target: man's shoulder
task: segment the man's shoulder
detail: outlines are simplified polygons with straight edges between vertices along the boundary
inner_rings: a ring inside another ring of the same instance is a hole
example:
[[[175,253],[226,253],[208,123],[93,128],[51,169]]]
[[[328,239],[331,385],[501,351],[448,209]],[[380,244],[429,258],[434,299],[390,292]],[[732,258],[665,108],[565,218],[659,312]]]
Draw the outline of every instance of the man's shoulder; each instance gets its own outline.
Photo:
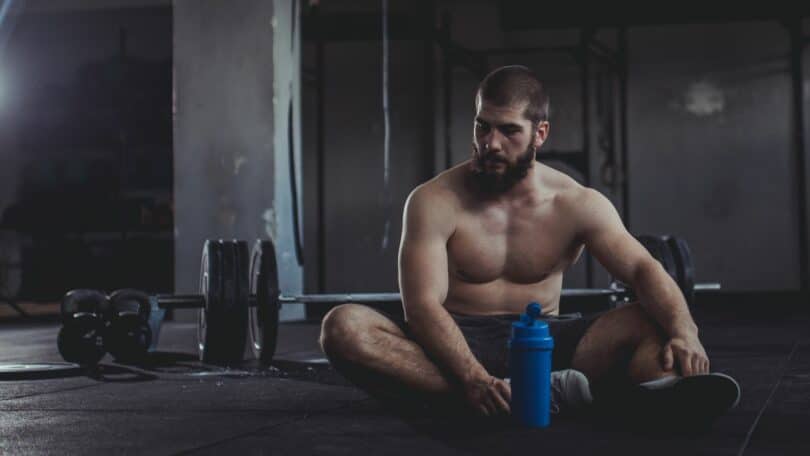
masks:
[[[576,195],[583,190],[588,188],[578,182],[571,176],[546,164],[538,163],[541,168],[540,174],[542,177],[543,185],[556,194],[564,196],[569,196]]]
[[[460,207],[460,192],[457,182],[458,178],[453,170],[448,170],[426,182],[419,185],[409,195],[405,205],[404,214],[404,232],[427,233],[425,232],[440,233],[445,239],[450,237],[455,230],[458,211]]]
[[[456,167],[442,172],[436,176],[414,188],[408,198],[410,205],[416,204],[445,209],[452,207],[456,207],[461,195],[461,184],[463,177],[461,168]]]
[[[542,185],[541,185],[548,194],[552,195],[556,205],[563,207],[576,204],[577,200],[587,196],[587,192],[588,188],[577,182],[574,178],[563,172],[545,164],[539,164],[541,167],[540,173]]]
[[[599,191],[593,188],[580,185],[560,193],[556,200],[562,217],[569,221],[576,232],[584,232],[597,227],[601,229],[617,220],[614,216],[615,209],[611,201]]]
[[[589,212],[611,204],[607,198],[600,192],[593,188],[582,185],[571,179],[572,182],[566,183],[557,189],[555,200],[560,208],[571,214],[582,213],[588,214]]]

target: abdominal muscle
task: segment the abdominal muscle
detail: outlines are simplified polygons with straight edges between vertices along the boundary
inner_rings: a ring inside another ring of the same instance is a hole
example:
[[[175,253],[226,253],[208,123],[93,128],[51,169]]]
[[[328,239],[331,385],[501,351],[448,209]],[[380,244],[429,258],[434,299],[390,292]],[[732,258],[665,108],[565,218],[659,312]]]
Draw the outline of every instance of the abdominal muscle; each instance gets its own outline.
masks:
[[[448,295],[444,305],[447,310],[456,314],[471,315],[495,315],[524,313],[527,305],[532,302],[541,303],[543,315],[559,315],[559,301],[563,276],[562,271],[553,273],[538,283],[526,284],[518,284],[501,278],[485,283],[471,283],[451,274],[449,281]]]

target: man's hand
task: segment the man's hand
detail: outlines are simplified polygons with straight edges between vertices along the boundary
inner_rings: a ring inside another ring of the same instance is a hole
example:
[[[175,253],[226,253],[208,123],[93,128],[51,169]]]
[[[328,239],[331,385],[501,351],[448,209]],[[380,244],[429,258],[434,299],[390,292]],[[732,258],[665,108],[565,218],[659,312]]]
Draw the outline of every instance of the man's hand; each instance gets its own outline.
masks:
[[[464,384],[464,392],[466,400],[473,408],[477,412],[485,416],[492,416],[510,413],[511,391],[510,385],[501,379],[490,376],[474,380],[469,381]]]
[[[696,336],[675,336],[663,347],[662,354],[663,368],[667,370],[677,369],[684,376],[688,376],[709,373],[709,361],[704,348]]]

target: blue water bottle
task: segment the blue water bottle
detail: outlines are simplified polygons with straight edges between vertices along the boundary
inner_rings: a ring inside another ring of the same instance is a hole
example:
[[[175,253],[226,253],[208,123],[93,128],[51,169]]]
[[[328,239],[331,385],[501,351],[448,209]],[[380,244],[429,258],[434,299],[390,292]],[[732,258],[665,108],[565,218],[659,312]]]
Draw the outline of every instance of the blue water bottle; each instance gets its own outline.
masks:
[[[529,427],[547,427],[550,423],[550,390],[551,356],[554,343],[549,333],[548,323],[536,320],[542,310],[538,303],[532,302],[518,321],[512,324],[511,338],[509,342],[511,385],[511,414],[518,424]]]

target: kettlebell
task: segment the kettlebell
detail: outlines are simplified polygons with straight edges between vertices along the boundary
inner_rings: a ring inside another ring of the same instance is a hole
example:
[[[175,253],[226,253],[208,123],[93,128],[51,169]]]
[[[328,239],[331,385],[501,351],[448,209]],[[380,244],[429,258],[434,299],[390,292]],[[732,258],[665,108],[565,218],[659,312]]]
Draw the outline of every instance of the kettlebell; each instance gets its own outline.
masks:
[[[86,366],[96,365],[106,353],[103,341],[105,326],[103,315],[109,307],[109,302],[106,295],[96,290],[80,289],[69,291],[63,298],[60,309],[63,323],[57,337],[57,345],[59,352],[65,361]]]
[[[106,318],[106,327],[103,339],[105,349],[114,357],[117,362],[126,363],[137,363],[145,360],[152,340],[152,332],[148,322],[151,307],[148,295],[144,292],[132,289],[121,289],[112,293],[109,298],[109,311]]]

